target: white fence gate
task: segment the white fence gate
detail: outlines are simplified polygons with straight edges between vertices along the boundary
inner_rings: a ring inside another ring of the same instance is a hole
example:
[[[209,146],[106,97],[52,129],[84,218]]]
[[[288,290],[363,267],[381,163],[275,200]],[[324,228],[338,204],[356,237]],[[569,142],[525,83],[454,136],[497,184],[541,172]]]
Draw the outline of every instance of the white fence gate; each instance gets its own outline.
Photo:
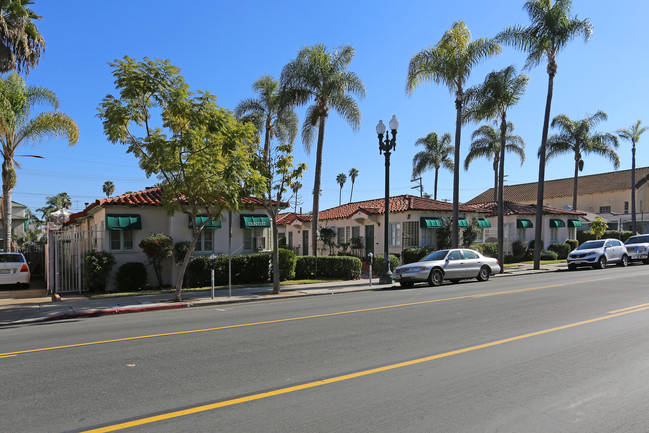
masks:
[[[102,250],[104,245],[103,232],[101,235],[96,232],[90,231],[66,231],[62,232],[53,232],[52,247],[49,252],[53,256],[54,276],[54,293],[68,293],[75,292],[80,293],[85,291],[83,277],[84,266],[83,259],[86,253],[91,250]]]

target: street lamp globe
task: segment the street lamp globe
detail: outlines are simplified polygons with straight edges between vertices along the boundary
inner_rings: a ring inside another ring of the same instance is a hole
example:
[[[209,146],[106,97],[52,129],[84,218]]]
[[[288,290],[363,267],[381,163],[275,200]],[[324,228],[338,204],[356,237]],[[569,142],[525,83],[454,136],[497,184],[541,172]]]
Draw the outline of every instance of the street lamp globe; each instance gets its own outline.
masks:
[[[379,120],[379,122],[376,127],[376,130],[377,134],[382,136],[385,132],[386,130],[386,126],[384,125],[382,120]]]
[[[392,131],[394,131],[398,130],[399,126],[399,121],[396,116],[394,114],[389,122],[389,126]],[[382,127],[385,128],[385,126]]]

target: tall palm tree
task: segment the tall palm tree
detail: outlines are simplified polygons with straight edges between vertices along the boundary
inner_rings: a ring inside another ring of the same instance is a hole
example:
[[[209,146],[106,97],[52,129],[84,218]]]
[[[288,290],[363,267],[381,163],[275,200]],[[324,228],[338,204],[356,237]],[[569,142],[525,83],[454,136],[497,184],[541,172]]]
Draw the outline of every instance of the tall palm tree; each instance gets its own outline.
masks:
[[[647,127],[641,127],[641,122],[639,119],[636,124],[632,125],[627,129],[619,129],[617,132],[620,137],[631,142],[632,146],[632,160],[631,183],[631,201],[632,223],[632,233],[636,235],[636,214],[635,195],[636,183],[635,179],[636,155],[636,144],[639,140],[641,135],[649,128]]]
[[[2,147],[0,151],[3,158],[2,169],[2,185],[5,215],[4,234],[4,245],[5,251],[9,251],[11,241],[12,211],[12,191],[17,182],[16,172],[14,167],[16,152],[21,144],[40,142],[46,138],[67,138],[70,145],[77,143],[79,131],[73,119],[62,113],[54,111],[42,112],[30,119],[31,109],[36,105],[45,104],[57,109],[59,104],[55,93],[47,89],[34,86],[27,86],[24,79],[15,74],[11,74],[5,78],[0,78],[0,143]]]
[[[277,138],[281,143],[294,143],[297,134],[298,124],[298,119],[292,107],[280,92],[280,82],[269,75],[264,75],[253,83],[253,90],[259,93],[259,97],[245,99],[238,104],[235,110],[235,116],[241,120],[253,123],[260,135],[264,133],[264,146],[263,153],[265,164],[269,161],[270,143],[273,138]]]
[[[452,247],[457,249],[459,242],[459,177],[462,112],[464,104],[464,87],[473,67],[485,58],[501,53],[501,47],[496,41],[484,38],[472,41],[470,32],[464,21],[458,21],[444,34],[436,46],[421,51],[412,58],[409,64],[406,85],[407,94],[411,94],[418,85],[430,81],[447,86],[451,92],[455,94],[456,117],[453,200]]]
[[[43,219],[47,219],[47,216],[56,211],[65,209],[69,210],[72,205],[71,197],[65,192],[61,192],[54,196],[46,197],[46,205],[42,208],[37,209],[40,213],[41,211]]]
[[[509,66],[500,71],[496,71],[489,73],[482,84],[473,87],[467,91],[466,96],[468,106],[465,115],[466,120],[480,120],[493,119],[500,122],[500,133],[498,199],[498,226],[497,230],[498,250],[498,260],[504,264],[504,165],[507,146],[507,136],[510,122],[507,122],[507,115],[509,108],[518,103],[525,90],[529,78],[523,74],[517,75],[514,66]],[[505,270],[501,266],[501,273]]]
[[[314,192],[321,191],[321,182],[322,160],[326,119],[333,108],[356,132],[360,129],[361,112],[357,102],[352,95],[361,99],[365,97],[364,84],[356,74],[347,70],[355,53],[354,47],[342,46],[330,52],[325,45],[319,44],[303,48],[298,54],[297,58],[284,66],[281,76],[282,89],[286,91],[287,98],[292,103],[303,105],[313,100],[315,104],[308,106],[302,128],[302,138],[305,149],[309,153],[317,127],[316,167],[314,177]],[[313,193],[312,252],[317,257],[317,244],[319,209],[319,194]]]
[[[593,115],[577,121],[573,121],[563,114],[556,116],[551,123],[553,128],[557,128],[560,132],[548,138],[546,159],[548,160],[556,156],[567,153],[574,154],[575,165],[574,169],[573,198],[572,210],[577,210],[578,175],[579,171],[583,171],[584,163],[584,156],[592,153],[605,157],[613,163],[615,170],[620,166],[619,158],[614,149],[618,147],[618,141],[615,135],[608,133],[598,133],[592,131],[596,125],[607,118],[607,114],[600,110]]]
[[[114,183],[111,181],[106,181],[103,185],[102,190],[103,188],[104,195],[105,193],[107,198],[108,197],[114,193],[115,187]]]
[[[28,73],[32,67],[36,66],[45,47],[45,42],[34,21],[42,18],[28,7],[34,2],[30,0],[0,0],[0,73],[15,71]]]
[[[549,127],[554,76],[557,72],[556,56],[572,39],[580,35],[587,41],[592,33],[592,25],[588,19],[582,20],[570,16],[572,0],[555,0],[553,5],[551,0],[529,0],[524,5],[524,9],[528,14],[531,22],[530,26],[526,27],[519,25],[507,28],[496,36],[498,41],[512,46],[528,53],[524,69],[529,69],[540,64],[543,60],[547,58],[548,87],[541,143],[539,154],[539,174],[537,188],[536,222],[535,233],[535,244],[539,245],[542,239],[542,225],[546,147]],[[540,248],[534,248],[534,269],[540,269]]]
[[[454,170],[454,162],[449,158],[454,149],[450,144],[452,136],[448,133],[443,134],[440,140],[436,132],[431,132],[425,137],[419,138],[414,145],[422,145],[425,149],[415,154],[413,158],[413,178],[420,176],[424,172],[430,169],[435,169],[434,184],[434,200],[437,200],[438,180],[438,173],[440,168],[443,167],[450,170]]]
[[[345,183],[346,183],[347,177],[344,173],[341,173],[337,175],[336,180],[340,187],[339,198],[339,207],[341,204],[341,199],[342,189]]]
[[[486,158],[493,161],[494,179],[494,202],[498,201],[499,170],[500,152],[500,136],[498,131],[491,125],[482,125],[472,133],[472,141],[471,146],[464,163],[465,170],[468,170],[470,163],[479,158]],[[507,122],[506,151],[514,153],[518,155],[521,161],[521,166],[524,162],[525,158],[525,144],[523,138],[517,135],[512,135],[514,127],[512,122]]]
[[[355,181],[359,174],[359,171],[355,168],[351,168],[349,172],[349,176],[351,180],[351,186],[350,199],[350,203],[352,202],[353,192],[354,185]]]
[[[300,189],[301,189],[303,185],[298,181],[297,181],[293,184],[292,188],[295,198],[294,213],[297,213],[298,197],[298,193]]]

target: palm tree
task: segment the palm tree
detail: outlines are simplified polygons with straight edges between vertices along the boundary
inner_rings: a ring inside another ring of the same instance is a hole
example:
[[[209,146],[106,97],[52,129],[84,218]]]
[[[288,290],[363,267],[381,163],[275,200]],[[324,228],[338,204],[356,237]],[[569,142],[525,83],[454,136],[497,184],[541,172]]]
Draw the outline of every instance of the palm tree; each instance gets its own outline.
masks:
[[[289,101],[298,105],[304,105],[313,99],[315,103],[307,108],[306,115],[302,128],[302,138],[305,149],[309,153],[317,127],[316,163],[313,192],[321,191],[321,182],[322,160],[326,120],[332,108],[356,131],[360,129],[361,112],[357,102],[351,95],[355,95],[360,99],[365,98],[365,88],[359,77],[354,73],[347,70],[355,52],[352,46],[342,46],[330,53],[323,43],[304,48],[299,52],[297,58],[284,66],[281,76],[281,83]],[[312,254],[317,257],[317,244],[319,209],[319,194],[313,193]]]
[[[497,231],[498,249],[498,260],[504,264],[504,166],[508,132],[511,122],[507,123],[507,113],[510,107],[518,103],[530,78],[523,74],[517,75],[514,66],[509,66],[502,70],[489,73],[482,84],[473,87],[467,91],[466,96],[468,106],[465,115],[465,120],[480,120],[493,119],[500,122],[500,127],[498,200],[498,227]],[[501,273],[505,270],[501,266]]]
[[[36,66],[45,47],[45,42],[33,21],[42,18],[26,6],[33,4],[32,0],[0,0],[0,73],[5,73],[13,71],[29,73],[32,67]]]
[[[632,125],[627,129],[619,129],[617,132],[620,137],[631,142],[632,146],[632,160],[631,183],[631,201],[632,223],[632,234],[636,234],[636,216],[635,193],[636,186],[635,175],[635,170],[636,162],[635,158],[636,154],[636,144],[639,140],[642,133],[646,131],[649,127],[641,127],[641,122],[639,119],[636,124]]]
[[[340,187],[339,198],[339,207],[341,204],[341,199],[342,189],[347,179],[347,176],[343,173],[341,173],[337,175],[336,180]]]
[[[491,125],[482,125],[472,133],[472,141],[470,150],[465,159],[464,166],[467,171],[470,163],[479,158],[483,157],[493,161],[494,179],[494,202],[498,201],[499,170],[500,152],[500,136],[498,131]],[[518,155],[521,160],[521,165],[524,163],[525,157],[524,149],[525,145],[524,140],[519,135],[512,135],[514,127],[512,122],[507,122],[506,151],[512,152]]]
[[[453,146],[450,145],[451,139],[451,135],[448,133],[443,134],[440,140],[435,132],[431,132],[425,137],[419,138],[414,144],[424,146],[425,150],[417,152],[413,158],[413,178],[420,176],[424,172],[430,169],[435,169],[434,186],[434,200],[437,200],[438,180],[438,173],[441,166],[450,170],[454,170],[454,163],[450,160],[450,155],[453,151]]]
[[[111,181],[106,181],[103,185],[102,190],[103,188],[103,192],[107,195],[105,196],[108,197],[114,193],[115,187],[114,183]]]
[[[303,185],[298,181],[293,184],[292,188],[293,194],[294,192],[295,200],[294,213],[297,213],[298,197],[298,193],[300,189],[301,189]]]
[[[37,211],[42,213],[43,220],[46,220],[49,215],[56,211],[62,210],[64,209],[69,210],[72,205],[71,197],[65,192],[61,192],[54,196],[46,197],[46,205],[42,208],[37,209]]]
[[[556,116],[552,122],[552,127],[559,129],[559,133],[552,136],[548,139],[546,156],[548,160],[556,156],[567,153],[573,153],[575,162],[573,189],[573,200],[572,209],[577,211],[578,171],[583,171],[584,163],[583,157],[592,153],[605,157],[613,163],[615,169],[619,168],[620,160],[614,149],[618,147],[618,139],[614,134],[592,132],[593,128],[600,122],[607,119],[607,114],[600,110],[593,115],[577,121],[573,121],[563,114]]]
[[[456,117],[453,200],[452,247],[457,249],[459,242],[459,177],[462,113],[464,102],[464,87],[473,67],[485,58],[501,53],[501,47],[496,41],[489,39],[480,39],[472,41],[470,32],[464,21],[458,21],[446,32],[436,46],[421,51],[412,58],[409,64],[406,85],[407,94],[411,94],[419,84],[433,81],[447,86],[451,92],[455,94]]]
[[[350,199],[350,203],[352,202],[353,192],[354,185],[355,181],[359,174],[359,171],[355,168],[351,168],[349,172],[349,176],[351,180],[351,186]]]
[[[79,131],[73,119],[62,113],[54,111],[42,112],[30,119],[30,113],[33,106],[43,103],[58,109],[58,100],[54,92],[44,88],[33,86],[27,86],[24,79],[15,74],[11,74],[5,78],[0,78],[0,142],[2,146],[0,152],[3,158],[2,169],[3,196],[5,213],[4,236],[4,245],[5,251],[9,251],[11,239],[12,213],[12,191],[16,184],[16,173],[14,168],[16,151],[21,144],[38,142],[49,137],[55,138],[62,137],[67,138],[70,145],[77,143]]]
[[[270,143],[273,138],[278,138],[281,143],[293,144],[297,135],[298,121],[296,114],[281,93],[279,81],[268,75],[264,75],[253,83],[253,89],[260,94],[259,98],[249,98],[242,101],[238,104],[235,110],[236,117],[245,122],[253,123],[260,135],[264,133],[264,148],[263,152],[265,164],[269,162]]]
[[[542,225],[546,147],[550,120],[551,104],[553,89],[553,81],[557,71],[556,55],[576,36],[582,35],[587,42],[592,32],[592,25],[588,19],[579,20],[570,16],[572,0],[555,0],[554,4],[549,0],[529,0],[524,5],[524,9],[530,17],[531,25],[526,28],[520,25],[508,28],[498,34],[496,39],[528,53],[525,65],[525,70],[540,64],[544,58],[547,58],[548,87],[541,143],[539,154],[539,176],[537,186],[536,224],[535,231],[535,244],[539,245],[542,239]],[[540,248],[534,248],[534,269],[540,269]]]

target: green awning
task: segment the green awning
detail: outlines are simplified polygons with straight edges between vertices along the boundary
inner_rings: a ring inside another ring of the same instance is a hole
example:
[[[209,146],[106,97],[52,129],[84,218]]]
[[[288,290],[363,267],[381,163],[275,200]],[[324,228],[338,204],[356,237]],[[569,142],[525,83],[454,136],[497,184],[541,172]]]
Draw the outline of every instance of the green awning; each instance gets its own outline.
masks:
[[[582,222],[578,220],[574,219],[568,219],[568,227],[582,227]]]
[[[468,222],[466,218],[459,218],[458,221],[458,227],[468,227]]]
[[[421,217],[420,220],[420,227],[423,228],[431,228],[429,229],[437,228],[441,228],[442,226],[442,221],[440,218],[436,217]]]
[[[213,220],[208,223],[205,227],[205,228],[210,229],[215,229],[220,228],[222,227],[220,219],[216,221]],[[206,216],[198,215],[200,216],[196,216],[197,223],[199,226],[205,223],[209,218],[210,217]],[[193,228],[193,220],[190,215],[189,217],[188,215],[189,223],[189,228]]]
[[[527,219],[517,219],[517,228],[522,228],[526,229],[529,228],[533,228],[533,224],[531,220]]]
[[[550,227],[553,228],[565,227],[565,223],[563,220],[559,219],[550,219]]]
[[[129,215],[106,215],[106,223],[107,229],[112,230],[138,230],[142,229],[141,219],[140,215],[134,214]]]
[[[480,218],[482,219],[478,219],[478,223],[479,227],[484,228],[490,228],[491,226],[491,224],[489,220],[485,218]]]
[[[271,226],[270,217],[263,215],[241,215],[241,228],[248,229],[267,228]]]

